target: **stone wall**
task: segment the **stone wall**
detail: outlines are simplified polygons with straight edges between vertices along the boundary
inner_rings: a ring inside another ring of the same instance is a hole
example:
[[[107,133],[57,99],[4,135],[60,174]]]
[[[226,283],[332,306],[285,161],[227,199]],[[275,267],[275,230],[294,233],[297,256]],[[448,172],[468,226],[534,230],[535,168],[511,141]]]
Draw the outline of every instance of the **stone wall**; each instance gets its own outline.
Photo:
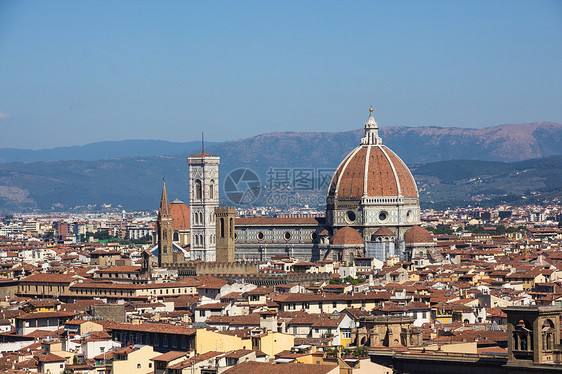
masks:
[[[98,319],[109,320],[119,323],[125,323],[125,309],[123,304],[101,304],[99,305],[94,305],[92,309],[94,319]]]

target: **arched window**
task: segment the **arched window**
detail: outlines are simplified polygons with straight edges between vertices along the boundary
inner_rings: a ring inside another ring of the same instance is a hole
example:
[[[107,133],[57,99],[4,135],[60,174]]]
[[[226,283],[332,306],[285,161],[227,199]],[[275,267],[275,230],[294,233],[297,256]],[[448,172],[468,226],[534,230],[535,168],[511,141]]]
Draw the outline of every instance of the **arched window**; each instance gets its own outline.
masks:
[[[195,199],[200,200],[202,199],[202,183],[199,179],[195,181]]]
[[[210,199],[214,199],[214,180],[212,180],[210,181],[209,190],[209,197]]]
[[[555,328],[554,324],[551,320],[547,319],[543,322],[543,324],[541,329],[542,335],[542,340],[543,350],[546,351],[552,351],[554,347]]]
[[[514,326],[514,330],[515,350],[520,351],[527,351],[531,350],[533,345],[532,338],[533,336],[532,325],[526,321],[522,319]]]
[[[179,234],[178,232],[174,232],[173,235],[173,241],[179,241]]]
[[[224,218],[220,218],[220,237],[223,238],[225,237],[224,220]]]
[[[233,218],[230,218],[230,227],[229,225],[230,233],[230,238],[234,238],[234,225]]]

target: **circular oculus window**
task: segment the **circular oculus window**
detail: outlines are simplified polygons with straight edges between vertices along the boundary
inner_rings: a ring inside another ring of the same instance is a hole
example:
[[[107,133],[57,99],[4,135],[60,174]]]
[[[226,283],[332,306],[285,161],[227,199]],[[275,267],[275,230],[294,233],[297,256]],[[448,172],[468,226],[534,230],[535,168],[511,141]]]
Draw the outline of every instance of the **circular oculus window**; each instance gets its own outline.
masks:
[[[290,232],[285,232],[283,238],[284,236],[284,239],[288,241],[289,240],[291,239],[291,235]]]
[[[385,221],[388,217],[387,213],[383,211],[384,212],[380,212],[378,217],[379,219],[379,221]]]
[[[264,233],[262,232],[258,232],[257,235],[257,239],[259,240],[263,240],[264,238]]]
[[[356,220],[356,216],[355,212],[351,211],[348,211],[346,214],[347,221],[350,223],[354,222]]]

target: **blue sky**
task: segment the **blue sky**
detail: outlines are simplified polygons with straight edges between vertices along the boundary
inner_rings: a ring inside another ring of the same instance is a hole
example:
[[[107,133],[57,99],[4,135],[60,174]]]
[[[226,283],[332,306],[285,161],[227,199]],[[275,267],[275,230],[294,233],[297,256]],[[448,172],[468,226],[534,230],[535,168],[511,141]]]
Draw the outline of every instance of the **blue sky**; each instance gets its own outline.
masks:
[[[363,127],[371,103],[380,125],[481,127],[500,124],[542,121],[562,122],[562,2],[554,1],[115,1],[4,1],[0,2],[0,147],[39,148],[86,144],[96,141],[133,139],[196,140],[204,130],[208,139],[218,141],[242,138],[273,131],[339,131]],[[179,82],[180,88],[152,58],[164,67]]]

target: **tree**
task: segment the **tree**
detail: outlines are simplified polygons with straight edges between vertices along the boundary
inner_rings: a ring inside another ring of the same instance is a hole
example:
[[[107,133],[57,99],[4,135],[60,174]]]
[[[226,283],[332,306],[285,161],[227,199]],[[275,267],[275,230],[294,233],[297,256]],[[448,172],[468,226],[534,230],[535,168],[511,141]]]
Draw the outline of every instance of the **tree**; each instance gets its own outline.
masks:
[[[147,244],[152,242],[152,237],[148,234],[138,239],[134,239],[130,240],[131,243],[136,244]]]
[[[506,228],[505,226],[500,224],[500,225],[497,226],[495,230],[495,234],[500,235],[502,235],[506,233]]]
[[[54,238],[54,232],[52,231],[47,231],[43,236],[42,234],[42,238],[46,240],[49,240]]]
[[[451,225],[438,225],[434,228],[432,227],[428,227],[428,230],[433,232],[434,234],[439,235],[450,235],[454,232],[453,231],[450,226]]]
[[[366,357],[368,353],[368,348],[364,346],[358,346],[360,347],[356,347],[353,351],[353,355],[357,357]]]
[[[93,235],[94,238],[100,240],[107,240],[112,238],[107,230],[103,230],[95,233]]]

